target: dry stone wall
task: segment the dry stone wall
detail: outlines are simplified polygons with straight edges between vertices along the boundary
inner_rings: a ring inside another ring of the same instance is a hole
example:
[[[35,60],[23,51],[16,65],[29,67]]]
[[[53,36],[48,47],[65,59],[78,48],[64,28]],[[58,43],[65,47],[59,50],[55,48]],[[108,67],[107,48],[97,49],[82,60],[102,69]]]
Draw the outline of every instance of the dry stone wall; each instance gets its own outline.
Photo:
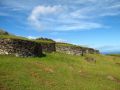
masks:
[[[42,52],[56,52],[54,51],[68,54],[76,55],[91,54],[96,54],[94,53],[98,54],[99,52],[100,51],[90,48],[83,48],[79,46],[70,46],[58,45],[54,43],[38,43],[34,41],[23,40],[19,39],[6,39],[0,38],[0,54],[7,54],[5,55],[11,54],[16,56],[25,57],[34,56],[38,56],[42,55]]]
[[[82,53],[82,48],[74,47],[68,46],[64,46],[56,45],[56,51],[59,52],[68,54],[77,55],[81,55]]]
[[[79,46],[74,46],[73,44],[73,47],[71,43],[71,45],[66,43],[65,47],[63,42],[63,45],[57,45],[60,43],[57,43],[51,39],[45,38],[39,38],[35,40],[40,40],[45,41],[47,42],[42,42],[38,43],[40,42],[37,43],[37,41],[33,41],[18,39],[10,39],[0,38],[0,54],[8,54],[6,55],[11,54],[17,56],[25,57],[32,56],[38,56],[42,55],[42,52],[55,52],[55,51],[64,53],[68,54],[77,55],[90,54],[99,53],[99,51],[91,48],[83,48]],[[10,34],[7,32],[3,30],[0,30],[0,35],[5,35],[9,36]],[[51,41],[49,42],[46,41]]]
[[[25,40],[15,39],[0,39],[0,54],[7,54],[5,55],[11,54],[17,56],[25,57],[32,56],[38,56],[42,55],[42,49],[41,44],[34,42]]]
[[[76,47],[72,46],[65,46],[61,45],[60,47],[60,45],[56,45],[56,51],[59,52],[68,54],[77,55],[90,54],[99,54],[99,51],[91,48],[84,48],[77,46],[79,47],[75,46]]]
[[[55,52],[56,50],[55,43],[41,43],[43,53],[44,52]]]
[[[88,54],[99,54],[99,50],[96,50],[92,48],[84,48],[83,51],[83,53]]]

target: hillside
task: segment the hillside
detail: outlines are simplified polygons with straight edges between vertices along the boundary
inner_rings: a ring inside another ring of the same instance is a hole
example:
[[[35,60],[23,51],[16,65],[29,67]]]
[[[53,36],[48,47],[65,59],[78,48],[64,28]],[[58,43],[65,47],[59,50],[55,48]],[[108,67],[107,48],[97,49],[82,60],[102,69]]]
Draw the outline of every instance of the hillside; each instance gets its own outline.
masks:
[[[120,57],[120,54],[109,54],[107,55],[118,57]]]
[[[1,29],[0,30],[0,35],[9,35],[9,33]]]
[[[39,38],[31,40],[27,38],[14,35],[10,34],[7,32],[2,30],[0,33],[0,86],[0,90],[120,90],[120,60],[119,55],[103,55],[99,54],[99,51],[92,48],[84,47],[71,44],[67,43],[55,42],[54,40],[46,38]]]
[[[50,52],[48,53],[55,52],[59,52],[67,54],[76,55],[81,55],[83,56],[85,54],[99,54],[99,50],[96,50],[92,48],[77,46],[79,45],[74,45],[69,43],[55,42],[54,40],[46,38],[29,39],[24,37],[13,35],[8,33],[8,32],[1,30],[0,35],[0,54],[7,55],[13,55],[21,57],[41,56],[44,54],[42,53]]]
[[[120,36],[120,0],[0,0],[0,90],[120,90]]]
[[[51,54],[47,54],[45,57],[39,58],[40,57],[32,58],[23,58],[11,56],[6,56],[0,55],[0,90],[120,90],[120,58],[112,56],[96,55],[98,54],[87,55],[83,57],[79,56],[74,56],[58,53],[49,53]],[[90,58],[94,58],[95,59],[90,59]]]

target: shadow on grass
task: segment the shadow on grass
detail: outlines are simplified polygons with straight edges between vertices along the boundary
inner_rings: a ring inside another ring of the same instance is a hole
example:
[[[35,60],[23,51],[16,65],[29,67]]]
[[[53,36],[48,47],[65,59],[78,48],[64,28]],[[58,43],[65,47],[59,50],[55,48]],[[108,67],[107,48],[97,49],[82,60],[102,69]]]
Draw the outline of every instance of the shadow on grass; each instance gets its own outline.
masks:
[[[46,54],[42,53],[44,54],[42,54],[38,56],[35,57],[46,57]]]

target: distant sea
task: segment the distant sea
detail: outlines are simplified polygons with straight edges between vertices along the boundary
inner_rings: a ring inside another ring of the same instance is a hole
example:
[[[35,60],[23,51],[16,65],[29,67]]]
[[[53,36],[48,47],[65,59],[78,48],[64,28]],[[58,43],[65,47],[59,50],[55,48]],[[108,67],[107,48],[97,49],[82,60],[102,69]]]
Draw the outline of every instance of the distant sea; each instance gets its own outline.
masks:
[[[120,54],[120,51],[106,51],[104,52],[100,52],[103,54]]]

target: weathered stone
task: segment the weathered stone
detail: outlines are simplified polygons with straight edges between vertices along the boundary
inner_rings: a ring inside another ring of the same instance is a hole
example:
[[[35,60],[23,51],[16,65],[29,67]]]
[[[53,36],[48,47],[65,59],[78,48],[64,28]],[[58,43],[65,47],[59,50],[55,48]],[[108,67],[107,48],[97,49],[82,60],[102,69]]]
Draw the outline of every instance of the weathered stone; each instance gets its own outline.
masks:
[[[33,56],[38,56],[42,54],[42,52],[55,52],[55,51],[68,54],[75,55],[81,55],[83,56],[85,54],[92,54],[97,53],[98,55],[99,51],[91,48],[85,48],[78,46],[68,46],[56,45],[56,43],[38,43],[34,41],[23,40],[17,39],[6,39],[0,38],[0,54],[4,54],[9,55],[7,54],[12,54],[16,56],[24,57]]]
[[[98,54],[100,52],[97,50],[95,50],[91,48],[85,48],[77,46],[73,47],[75,46],[65,46],[61,45],[60,47],[60,45],[56,45],[56,51],[59,52],[73,55],[82,55],[83,56],[85,54]]]
[[[77,47],[65,46],[56,46],[56,51],[59,52],[70,54],[75,55],[81,55],[82,53],[82,49]]]
[[[30,41],[17,39],[0,39],[0,54],[7,54],[5,55],[11,54],[17,56],[23,57],[34,56],[38,56],[42,55],[42,49],[41,44],[38,44],[40,43]]]
[[[43,53],[44,52],[55,52],[56,50],[55,43],[41,43]]]

